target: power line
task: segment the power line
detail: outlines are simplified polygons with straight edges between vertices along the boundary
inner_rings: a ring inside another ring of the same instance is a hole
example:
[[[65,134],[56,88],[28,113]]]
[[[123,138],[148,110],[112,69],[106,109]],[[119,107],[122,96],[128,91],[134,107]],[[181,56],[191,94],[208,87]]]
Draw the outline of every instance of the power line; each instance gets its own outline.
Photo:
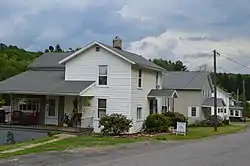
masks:
[[[240,62],[237,61],[231,58],[225,56],[221,54],[221,56],[232,62],[233,62],[243,67],[248,68],[250,69],[250,67],[240,63]]]

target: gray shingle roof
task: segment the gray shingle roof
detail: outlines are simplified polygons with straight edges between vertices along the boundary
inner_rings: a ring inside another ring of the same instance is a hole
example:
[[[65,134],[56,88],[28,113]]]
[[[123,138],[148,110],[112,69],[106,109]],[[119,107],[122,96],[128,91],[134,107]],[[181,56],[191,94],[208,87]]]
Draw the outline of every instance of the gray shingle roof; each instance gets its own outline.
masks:
[[[131,61],[135,62],[138,65],[142,67],[147,68],[154,70],[161,71],[166,71],[165,69],[148,60],[141,56],[137,54],[133,53],[123,50],[118,49],[111,46],[106,45],[102,43],[100,44],[102,44],[113,51],[123,56]]]
[[[25,94],[54,94],[61,95],[59,94],[66,95],[77,95],[82,91],[95,82],[93,81],[64,81],[64,71],[35,71],[29,70],[25,72],[10,78],[4,81],[0,82],[0,93],[4,93]]]
[[[191,72],[167,72],[167,73],[163,75],[163,89],[167,89],[186,90],[198,90],[202,89],[203,84],[204,86],[205,81],[209,81],[209,73],[207,72],[193,72],[189,71]]]
[[[50,53],[45,53],[43,54],[32,63],[29,66],[29,68],[62,68],[62,69],[64,68],[64,64],[59,64],[59,61],[65,58],[71,54],[73,53],[69,52],[64,52],[60,53],[48,52]]]
[[[206,98],[202,105],[203,106],[214,106],[214,98]],[[226,106],[224,100],[221,98],[217,98],[217,107],[225,107]]]
[[[148,97],[172,97],[177,98],[178,96],[175,92],[177,91],[173,90],[156,90],[154,89],[150,91],[148,95]]]

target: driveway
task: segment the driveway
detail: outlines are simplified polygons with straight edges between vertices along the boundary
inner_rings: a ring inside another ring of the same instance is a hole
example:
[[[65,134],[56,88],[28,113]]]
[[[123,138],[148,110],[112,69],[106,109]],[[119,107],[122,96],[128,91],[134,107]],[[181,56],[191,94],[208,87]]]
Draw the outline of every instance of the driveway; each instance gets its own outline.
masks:
[[[42,138],[47,136],[47,133],[45,132],[38,132],[31,130],[17,129],[13,129],[14,133],[14,136],[15,142],[20,142],[29,140],[37,138]],[[0,128],[0,145],[3,145],[5,143],[5,139],[7,135],[7,132],[11,130],[8,128]]]
[[[139,143],[123,147],[106,150],[91,149],[87,151],[83,151],[80,149],[69,152],[57,153],[46,153],[38,155],[31,155],[4,160],[0,161],[0,165],[9,165],[30,166],[36,165],[43,166],[47,165],[54,166],[67,166],[71,165],[78,166],[151,166],[237,166],[244,166],[249,165],[250,157],[250,130],[247,130],[246,132],[206,139],[198,141],[176,142],[171,142],[167,143],[163,142]]]

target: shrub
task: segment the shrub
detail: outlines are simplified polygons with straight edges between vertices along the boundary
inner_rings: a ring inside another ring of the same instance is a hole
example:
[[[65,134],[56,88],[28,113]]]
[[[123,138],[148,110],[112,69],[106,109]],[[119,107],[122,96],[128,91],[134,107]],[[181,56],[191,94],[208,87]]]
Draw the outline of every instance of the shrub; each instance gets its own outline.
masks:
[[[168,112],[164,113],[165,116],[170,118],[171,120],[171,124],[169,125],[174,126],[175,130],[177,127],[177,122],[186,122],[187,124],[187,119],[183,114],[176,112]]]
[[[207,127],[211,127],[215,126],[216,121],[216,117],[213,115],[207,118],[207,119],[202,121],[201,124]],[[219,116],[217,116],[217,126],[223,126],[224,124],[223,123],[223,119]]]
[[[50,131],[46,134],[50,137],[52,137],[59,134],[61,133],[58,131]]]
[[[223,122],[224,125],[229,125],[230,124],[230,120],[228,119],[224,119]]]
[[[146,132],[163,132],[168,131],[168,127],[169,127],[171,123],[171,119],[161,114],[152,114],[147,117],[147,118],[144,122],[143,126],[143,130]]]
[[[131,127],[132,127],[132,120],[127,119],[127,117],[123,115],[119,114],[112,114],[101,118],[99,122],[99,127],[103,127],[101,131],[104,135],[108,135],[109,134],[114,135],[118,135],[125,132],[128,132]]]

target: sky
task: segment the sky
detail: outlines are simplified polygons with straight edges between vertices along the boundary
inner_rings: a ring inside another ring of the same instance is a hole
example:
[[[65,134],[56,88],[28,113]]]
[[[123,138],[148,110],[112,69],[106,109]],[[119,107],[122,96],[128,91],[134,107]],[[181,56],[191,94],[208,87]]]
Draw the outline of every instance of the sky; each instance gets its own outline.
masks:
[[[181,60],[192,70],[196,70],[199,66],[206,65],[210,68],[213,64],[211,56],[214,48],[222,55],[217,57],[218,70],[222,72],[250,73],[250,0],[153,0],[102,0],[98,1],[88,0],[0,0],[0,42],[17,46],[32,51],[43,51],[50,45],[60,44],[63,49],[82,47],[95,40],[103,42],[111,45],[114,37],[119,36],[123,41],[123,48],[141,55],[148,59],[159,58],[170,60]],[[224,57],[232,59],[238,63],[232,62]]]

